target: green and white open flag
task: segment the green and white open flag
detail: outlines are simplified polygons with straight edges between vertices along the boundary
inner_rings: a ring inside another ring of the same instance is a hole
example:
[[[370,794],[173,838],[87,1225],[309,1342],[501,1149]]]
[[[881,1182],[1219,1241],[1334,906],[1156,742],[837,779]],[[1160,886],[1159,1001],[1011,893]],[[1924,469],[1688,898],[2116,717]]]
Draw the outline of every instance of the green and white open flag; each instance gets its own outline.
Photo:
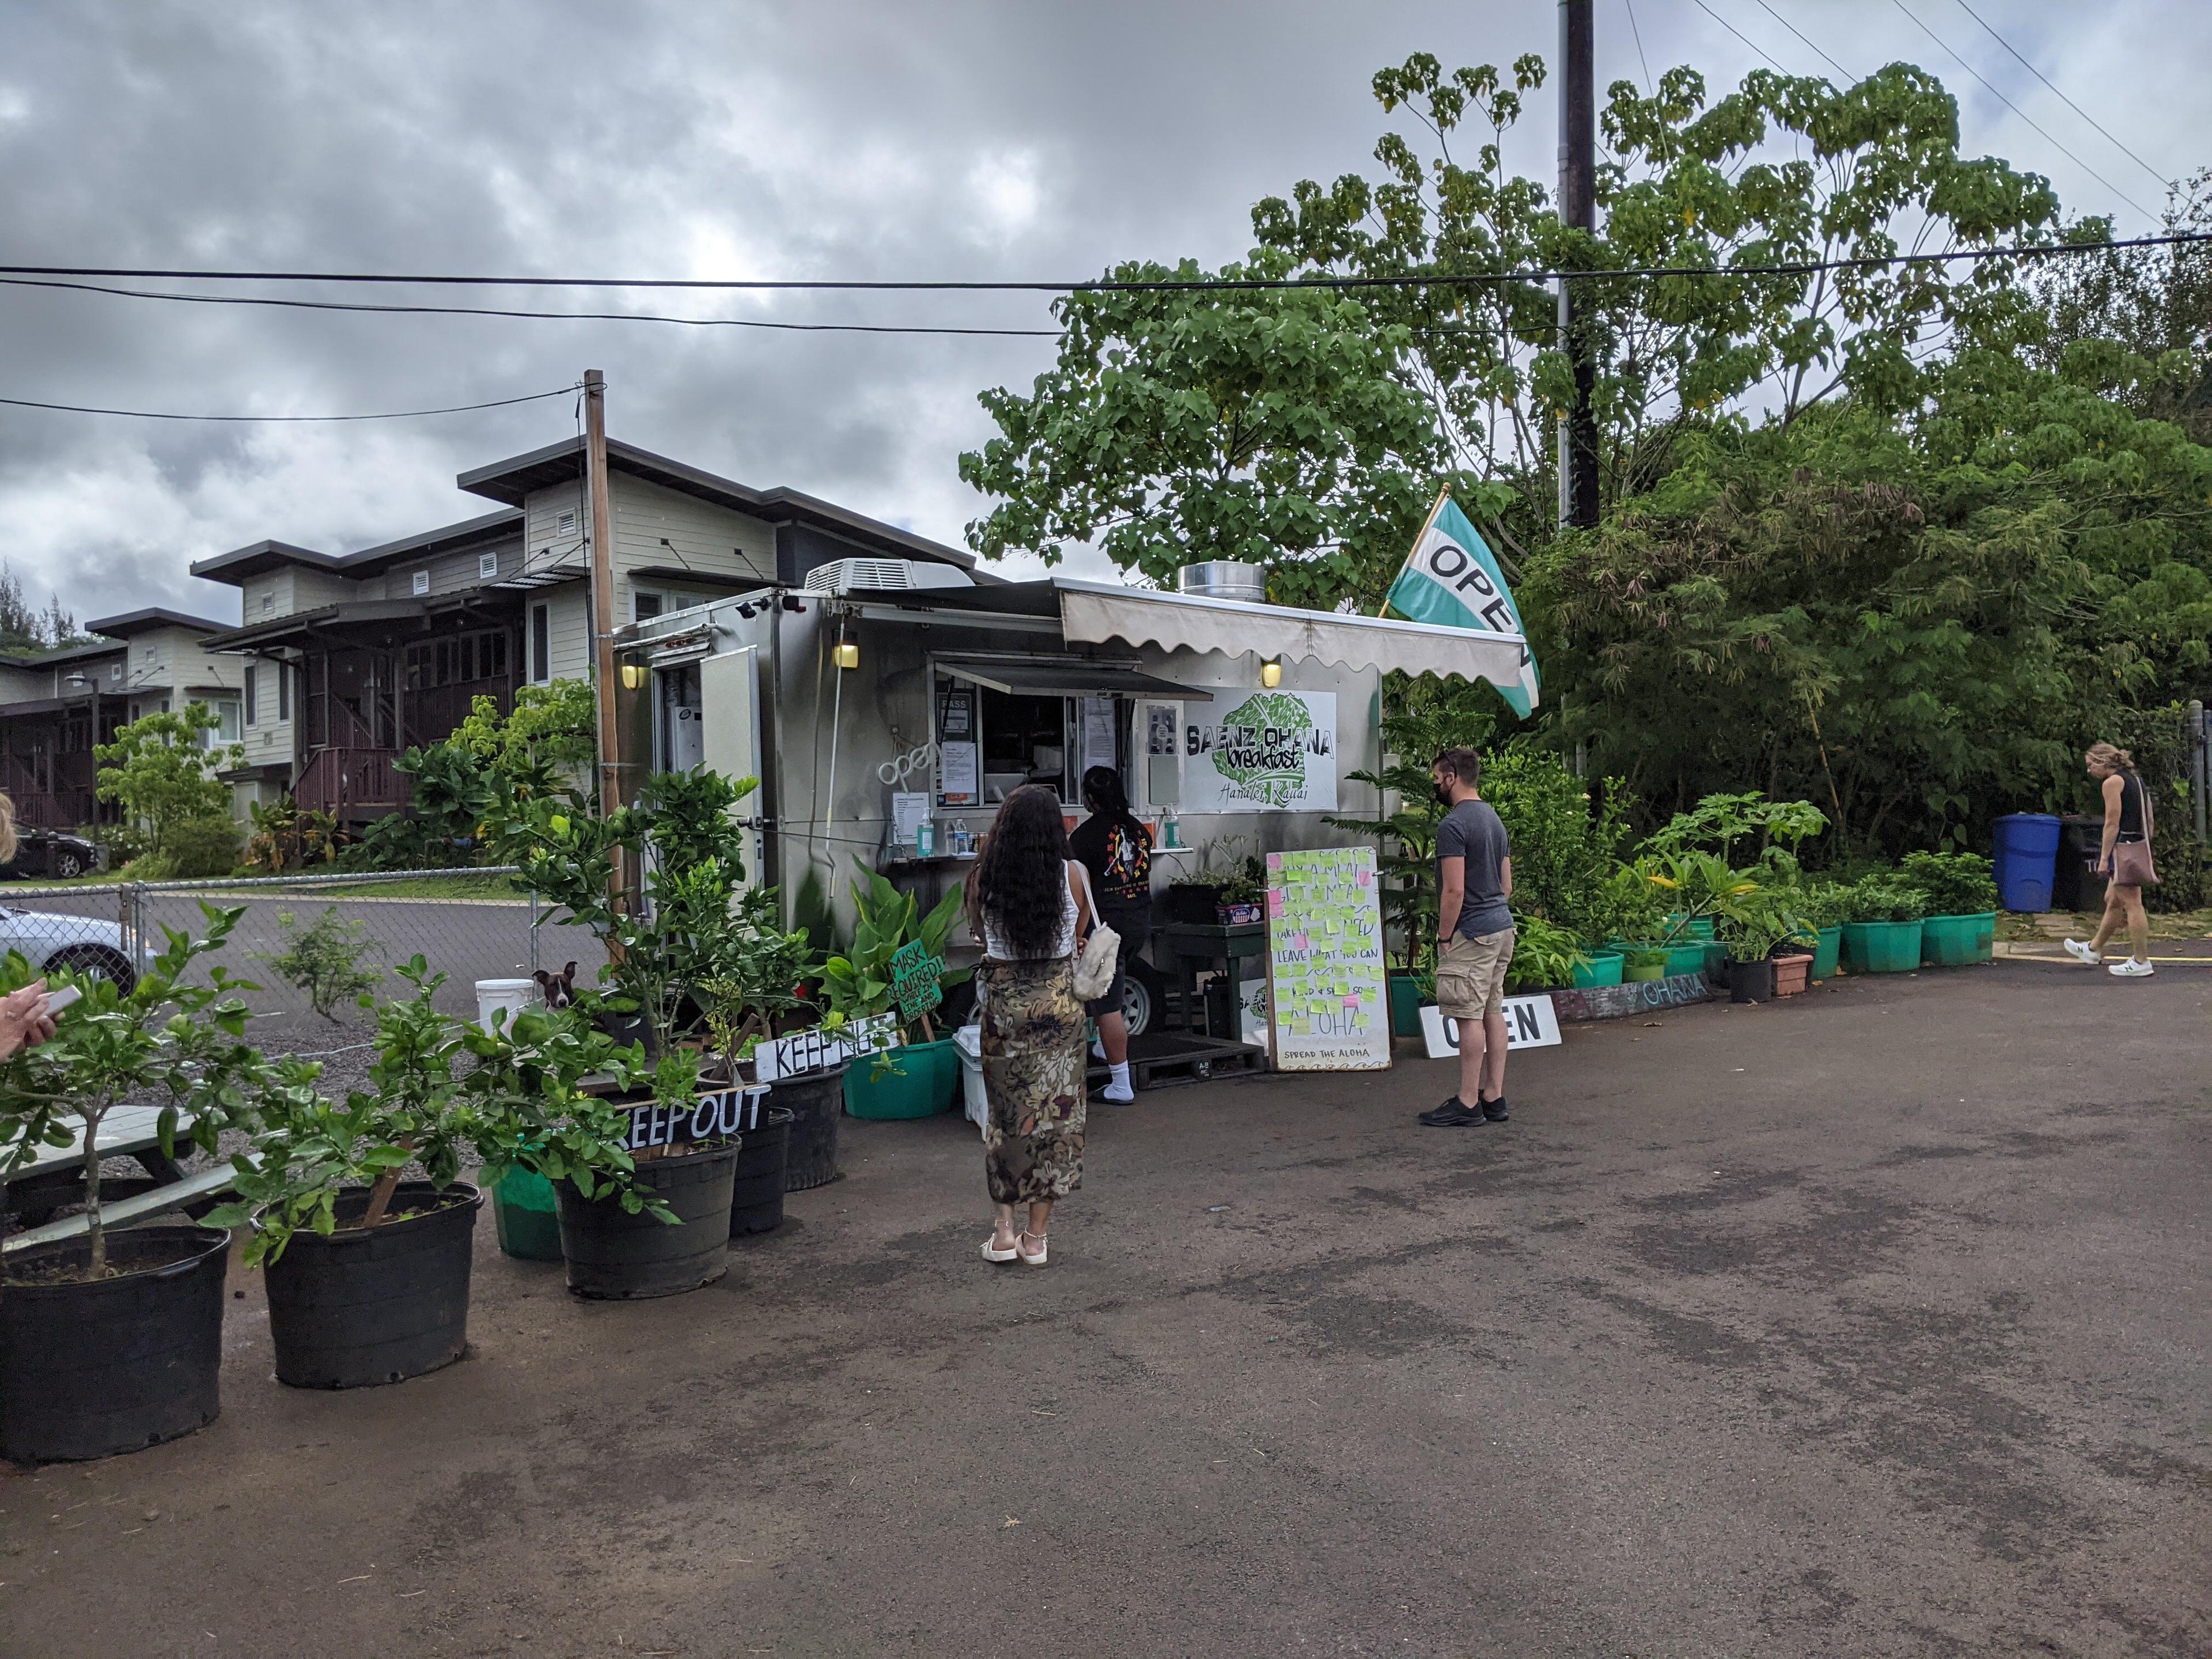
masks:
[[[1493,552],[1446,492],[1439,495],[1407,562],[1387,594],[1382,613],[1433,625],[1516,635],[1524,634],[1517,607]],[[1496,686],[1518,715],[1527,718],[1540,697],[1537,666],[1523,637],[1517,683]]]

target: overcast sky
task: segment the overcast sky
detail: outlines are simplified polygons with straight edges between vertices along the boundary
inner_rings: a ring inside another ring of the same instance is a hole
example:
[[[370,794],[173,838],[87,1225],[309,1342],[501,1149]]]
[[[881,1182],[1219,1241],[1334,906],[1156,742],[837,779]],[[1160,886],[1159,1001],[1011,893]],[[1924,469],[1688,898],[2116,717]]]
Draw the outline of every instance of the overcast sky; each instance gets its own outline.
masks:
[[[1364,169],[1385,118],[1367,90],[1372,70],[1425,48],[1450,66],[1553,51],[1554,7],[1498,0],[1122,0],[1112,5],[814,0],[806,4],[403,3],[13,0],[0,8],[0,263],[623,276],[1082,278],[1122,258],[1227,259],[1246,251],[1250,204],[1301,179]],[[976,390],[1027,381],[1052,360],[1049,340],[805,335],[657,325],[357,316],[185,305],[0,288],[0,396],[192,413],[329,413],[442,406],[547,390],[604,368],[614,435],[756,485],[789,484],[953,543],[982,504],[957,479],[956,455],[988,434]],[[188,577],[191,561],[265,537],[343,552],[488,509],[452,485],[456,472],[574,433],[571,400],[427,420],[321,427],[210,427],[0,409],[0,547],[39,602],[52,589],[81,621],[147,603],[234,618],[237,592]],[[1597,0],[1598,84],[1688,62],[1725,87],[1761,60],[1720,18],[1793,73],[1832,74],[1815,46],[1856,74],[1901,58],[1936,70],[1960,100],[1966,145],[2049,175],[2070,212],[2111,211],[2130,229],[2161,204],[2158,183],[2051,93],[1952,0]],[[2204,116],[2212,9],[2200,0],[1969,0],[2002,37],[2163,176],[2212,161]],[[792,319],[1047,327],[1042,296],[875,295],[731,299],[535,294],[526,305]],[[1553,173],[1557,116],[1547,91],[1509,147],[1509,166],[1540,178]],[[1901,5],[1996,84],[2048,137],[1960,70]]]

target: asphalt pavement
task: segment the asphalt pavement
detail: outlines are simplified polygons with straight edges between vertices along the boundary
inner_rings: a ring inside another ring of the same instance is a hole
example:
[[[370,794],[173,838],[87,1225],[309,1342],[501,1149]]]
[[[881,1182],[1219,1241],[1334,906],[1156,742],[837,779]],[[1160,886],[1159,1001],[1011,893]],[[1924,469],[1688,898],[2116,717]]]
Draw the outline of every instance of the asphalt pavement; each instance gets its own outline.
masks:
[[[439,1375],[359,1394],[296,1393],[274,1382],[259,1275],[234,1267],[222,1419],[189,1439],[100,1464],[0,1476],[0,1650],[14,1659],[219,1655],[2183,1655],[2212,1648],[2212,1196],[2206,1036],[2212,968],[2171,967],[2147,982],[2024,961],[1836,985],[1771,1007],[1705,1006],[1569,1030],[1562,1048],[1515,1057],[1509,1125],[1436,1132],[1413,1121],[1450,1088],[1449,1067],[1408,1056],[1391,1073],[1205,1084],[1095,1109],[1085,1187],[1056,1216],[1045,1270],[982,1262],[987,1214],[975,1130],[959,1119],[844,1125],[843,1180],[790,1198],[783,1231],[735,1248],[727,1279],[694,1295],[634,1306],[575,1303],[556,1267],[509,1261],[480,1222],[471,1357]]]

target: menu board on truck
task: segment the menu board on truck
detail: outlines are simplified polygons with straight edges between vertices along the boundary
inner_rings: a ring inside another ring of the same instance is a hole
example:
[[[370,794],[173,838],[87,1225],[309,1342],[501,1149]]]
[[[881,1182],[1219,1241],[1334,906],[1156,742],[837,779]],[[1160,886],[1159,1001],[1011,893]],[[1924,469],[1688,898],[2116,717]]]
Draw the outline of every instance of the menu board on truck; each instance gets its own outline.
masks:
[[[1267,854],[1266,860],[1271,1060],[1276,1070],[1382,1070],[1391,1065],[1390,1034],[1376,853],[1370,847]]]

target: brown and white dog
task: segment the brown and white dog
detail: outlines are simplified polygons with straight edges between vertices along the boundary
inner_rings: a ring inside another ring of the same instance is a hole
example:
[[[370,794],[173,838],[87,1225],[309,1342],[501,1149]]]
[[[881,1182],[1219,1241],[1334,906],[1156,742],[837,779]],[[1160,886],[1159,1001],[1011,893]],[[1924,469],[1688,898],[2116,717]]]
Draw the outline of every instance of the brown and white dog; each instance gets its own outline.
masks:
[[[541,969],[533,975],[540,988],[547,1008],[556,1010],[572,1006],[574,1000],[574,981],[578,963],[571,960],[559,975],[555,975]]]

